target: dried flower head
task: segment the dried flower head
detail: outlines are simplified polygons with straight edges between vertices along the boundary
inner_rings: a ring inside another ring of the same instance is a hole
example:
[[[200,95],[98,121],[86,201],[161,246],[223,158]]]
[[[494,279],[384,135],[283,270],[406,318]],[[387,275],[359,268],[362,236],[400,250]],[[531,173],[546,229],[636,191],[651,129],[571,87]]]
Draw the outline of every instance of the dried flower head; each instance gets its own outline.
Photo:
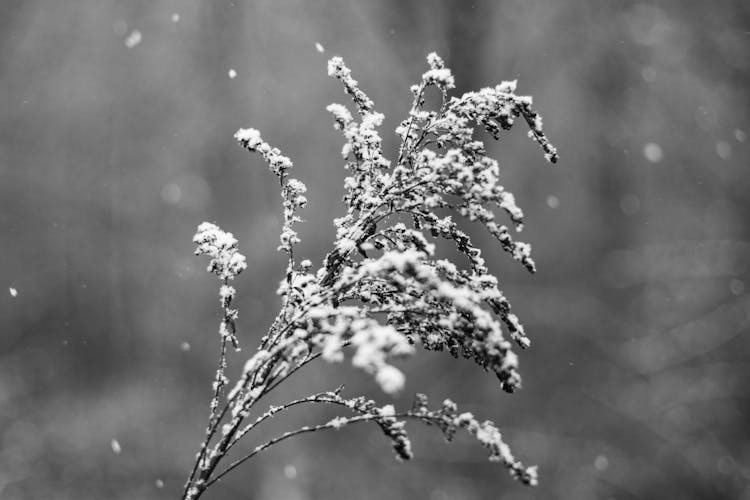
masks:
[[[531,97],[517,95],[515,81],[449,98],[456,81],[440,56],[431,52],[421,82],[411,88],[414,99],[407,118],[395,129],[402,142],[394,162],[384,156],[379,128],[384,120],[339,56],[328,61],[328,75],[340,80],[354,103],[357,119],[343,104],[330,104],[327,109],[345,140],[342,153],[345,163],[345,214],[334,221],[336,236],[330,251],[317,269],[308,258],[296,264],[294,250],[300,240],[292,225],[302,220],[296,213],[307,204],[305,184],[287,176],[293,162],[263,140],[257,129],[241,129],[234,135],[243,147],[260,155],[280,181],[284,219],[279,248],[288,254],[288,270],[277,291],[283,300],[279,314],[230,391],[223,396],[226,338],[236,344],[235,327],[237,312],[229,307],[237,292],[228,283],[247,266],[232,235],[207,222],[199,226],[195,239],[199,252],[212,258],[208,269],[221,279],[219,295],[225,316],[221,326],[222,348],[206,436],[182,497],[197,499],[207,487],[247,460],[276,443],[300,434],[372,420],[391,441],[397,457],[405,461],[413,456],[404,421],[410,419],[437,426],[449,441],[459,429],[466,431],[489,451],[489,460],[502,463],[516,479],[533,486],[537,481],[536,467],[526,467],[514,457],[493,421],[479,421],[470,413],[459,413],[456,404],[446,399],[439,409],[430,410],[426,396],[417,395],[412,409],[399,412],[391,405],[380,406],[364,397],[342,398],[340,389],[308,396],[271,409],[249,421],[251,411],[264,396],[318,357],[337,363],[349,354],[353,365],[372,375],[382,390],[389,394],[404,390],[406,379],[393,362],[421,348],[466,357],[495,374],[504,390],[511,393],[522,385],[514,346],[528,348],[530,340],[477,248],[456,221],[462,219],[480,224],[498,241],[500,247],[530,272],[536,271],[529,244],[516,240],[512,234],[523,229],[523,213],[513,194],[503,187],[498,162],[487,156],[484,144],[474,136],[479,127],[496,139],[521,116],[529,126],[529,136],[539,144],[547,160],[555,164],[558,153],[542,131],[542,120],[533,108]],[[313,403],[339,405],[351,413],[314,426],[308,426],[277,436],[217,473],[218,464],[244,435],[266,420],[292,406]],[[466,260],[462,265],[436,256],[435,239],[451,241]],[[425,110],[425,94],[432,86],[443,98],[438,110]],[[512,228],[499,221],[498,213],[505,214]]]

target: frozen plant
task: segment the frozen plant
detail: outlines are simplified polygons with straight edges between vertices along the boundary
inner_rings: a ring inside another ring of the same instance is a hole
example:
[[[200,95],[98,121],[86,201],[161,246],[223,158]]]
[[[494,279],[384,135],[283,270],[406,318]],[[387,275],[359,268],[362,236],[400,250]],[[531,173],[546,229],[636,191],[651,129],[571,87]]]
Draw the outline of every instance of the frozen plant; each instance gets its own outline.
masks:
[[[346,214],[335,220],[336,238],[321,266],[316,270],[310,260],[296,260],[295,247],[300,241],[294,227],[301,220],[297,212],[307,204],[305,184],[289,175],[294,163],[265,141],[256,129],[241,129],[234,135],[243,148],[260,155],[280,181],[284,220],[279,248],[289,256],[286,274],[277,291],[282,300],[280,312],[232,385],[225,374],[228,343],[238,350],[234,279],[247,267],[235,237],[206,221],[195,234],[196,254],[210,256],[208,270],[218,276],[222,319],[220,325],[220,352],[206,434],[184,489],[183,499],[195,499],[233,469],[273,445],[296,435],[363,422],[375,422],[392,443],[397,459],[406,460],[413,456],[404,421],[413,420],[437,427],[449,441],[457,431],[465,431],[487,449],[490,460],[500,462],[513,477],[528,485],[537,484],[537,467],[527,467],[515,458],[493,422],[479,420],[447,399],[435,408],[419,393],[410,409],[397,410],[390,404],[380,405],[363,397],[343,397],[342,387],[256,411],[263,398],[316,358],[339,362],[349,352],[352,364],[370,374],[383,391],[391,395],[403,389],[406,377],[391,361],[412,353],[418,347],[467,357],[497,376],[504,391],[512,392],[522,385],[513,344],[525,349],[531,342],[476,247],[454,218],[478,222],[499,242],[500,247],[529,271],[536,271],[529,244],[516,241],[508,227],[497,221],[495,208],[505,213],[517,232],[522,229],[523,214],[511,193],[502,188],[498,163],[486,155],[484,144],[473,136],[476,126],[483,128],[496,139],[520,117],[529,125],[529,137],[538,143],[549,162],[557,162],[557,151],[542,132],[542,120],[533,108],[531,98],[515,94],[516,81],[448,98],[455,78],[434,52],[426,57],[430,68],[411,89],[414,99],[407,118],[395,130],[401,141],[395,162],[385,158],[378,129],[384,120],[339,56],[328,61],[328,74],[341,82],[353,101],[356,115],[340,103],[328,106],[335,126],[346,138],[342,153],[349,175],[344,179]],[[294,406],[319,403],[339,407],[343,414],[324,423],[292,430],[260,444],[235,461],[219,467],[232,449],[261,423]],[[450,240],[467,260],[461,265],[436,257],[434,239]],[[433,86],[442,97],[439,109],[425,109],[425,93]]]

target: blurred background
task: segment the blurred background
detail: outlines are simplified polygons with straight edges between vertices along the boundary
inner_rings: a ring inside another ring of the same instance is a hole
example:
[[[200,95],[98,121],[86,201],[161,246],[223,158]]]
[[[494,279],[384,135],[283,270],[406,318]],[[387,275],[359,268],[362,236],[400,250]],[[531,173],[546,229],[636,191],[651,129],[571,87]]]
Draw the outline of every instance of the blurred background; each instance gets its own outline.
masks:
[[[275,290],[286,264],[276,250],[281,219],[276,181],[259,158],[240,149],[232,137],[237,128],[253,126],[295,161],[295,174],[310,188],[299,253],[320,263],[333,238],[332,218],[341,214],[341,140],[324,108],[331,102],[350,104],[339,83],[326,77],[326,58],[342,55],[386,119],[383,134],[390,154],[397,148],[392,131],[408,110],[409,88],[425,69],[424,55],[437,50],[455,72],[458,93],[517,78],[519,93],[532,95],[562,156],[553,168],[520,126],[488,148],[504,169],[505,183],[528,214],[522,239],[533,244],[539,272],[532,277],[506,256],[483,232],[469,227],[534,342],[520,355],[525,389],[511,396],[471,362],[425,352],[404,363],[408,386],[396,403],[407,406],[417,390],[438,401],[450,396],[464,408],[498,423],[519,459],[540,465],[541,486],[531,489],[516,483],[469,438],[446,446],[437,430],[412,426],[416,459],[399,465],[377,428],[360,427],[288,441],[242,467],[204,496],[208,499],[561,499],[750,499],[750,338],[750,138],[750,3],[739,0],[722,2],[546,1],[227,1],[2,0],[0,10],[0,499],[177,499],[202,435],[218,346],[216,282],[193,252],[192,237],[200,221],[214,221],[237,236],[250,266],[237,282],[242,353],[231,356],[235,374],[279,309]],[[284,400],[348,383],[347,394],[367,393],[384,404],[393,402],[348,363],[312,367],[278,394]],[[246,443],[246,450],[282,430],[327,420],[332,414],[308,409],[268,426]]]

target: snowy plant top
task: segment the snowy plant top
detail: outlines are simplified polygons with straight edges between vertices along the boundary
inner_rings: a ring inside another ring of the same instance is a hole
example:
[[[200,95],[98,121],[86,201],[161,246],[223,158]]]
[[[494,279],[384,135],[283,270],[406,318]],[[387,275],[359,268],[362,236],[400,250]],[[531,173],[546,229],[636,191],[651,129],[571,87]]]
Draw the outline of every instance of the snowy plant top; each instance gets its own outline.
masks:
[[[335,242],[317,270],[309,259],[295,261],[295,249],[300,240],[292,225],[302,220],[297,214],[307,203],[305,184],[287,176],[294,163],[266,142],[255,128],[239,129],[234,136],[243,147],[259,154],[280,181],[284,219],[279,248],[288,254],[288,270],[277,291],[283,300],[282,309],[227,397],[227,413],[233,419],[223,426],[222,438],[211,451],[205,451],[197,466],[209,478],[217,460],[253,425],[240,426],[257,400],[311,360],[320,357],[332,362],[342,361],[348,351],[355,366],[372,375],[384,393],[394,394],[405,389],[405,376],[393,361],[412,354],[417,347],[472,359],[479,366],[494,373],[505,391],[512,392],[522,386],[514,347],[527,348],[531,342],[482,256],[482,252],[460,227],[460,221],[477,223],[496,239],[501,249],[530,272],[536,272],[530,245],[514,238],[523,229],[524,215],[513,194],[502,185],[499,162],[487,156],[484,144],[474,136],[479,127],[496,139],[521,117],[549,163],[558,162],[557,152],[542,130],[542,120],[532,106],[532,98],[516,94],[515,80],[458,96],[447,95],[455,86],[454,75],[435,52],[427,56],[428,68],[418,84],[411,87],[413,102],[408,115],[395,130],[401,142],[396,158],[384,156],[380,128],[385,120],[339,56],[328,61],[328,74],[340,81],[353,102],[355,114],[344,105],[335,103],[326,107],[345,141],[341,153],[346,171],[344,202],[345,213],[335,220]],[[536,468],[524,466],[514,458],[493,422],[480,422],[468,413],[458,413],[454,404],[448,400],[440,410],[428,410],[423,395],[411,412],[399,413],[389,406],[379,408],[364,399],[343,400],[336,391],[291,403],[320,402],[344,405],[356,414],[352,417],[338,417],[321,426],[299,430],[338,429],[351,422],[374,420],[392,441],[398,457],[408,459],[412,451],[400,417],[413,418],[438,426],[450,439],[457,428],[466,430],[490,451],[490,459],[504,464],[515,477],[528,484],[536,484]],[[236,311],[228,308],[236,291],[226,283],[246,267],[233,236],[206,222],[200,226],[195,239],[199,252],[212,258],[209,269],[223,279],[220,295],[226,316],[219,331],[233,340]],[[450,241],[464,258],[455,262],[436,256],[436,239]],[[425,93],[436,92],[442,97],[439,109],[425,109]],[[221,365],[215,388],[223,386],[225,379]],[[273,407],[260,421],[281,410]]]
[[[193,241],[197,244],[196,255],[206,255],[212,258],[207,270],[215,274],[222,280],[232,280],[247,267],[245,256],[238,252],[238,242],[231,233],[225,232],[212,223],[204,222],[199,226]]]

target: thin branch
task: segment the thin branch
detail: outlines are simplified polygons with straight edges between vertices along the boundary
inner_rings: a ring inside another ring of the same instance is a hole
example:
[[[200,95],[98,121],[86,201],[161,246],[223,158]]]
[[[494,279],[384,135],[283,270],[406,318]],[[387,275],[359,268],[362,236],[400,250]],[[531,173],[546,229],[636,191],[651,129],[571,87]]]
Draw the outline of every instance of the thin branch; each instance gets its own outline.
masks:
[[[218,426],[225,413],[224,409],[218,417],[216,412],[221,391],[224,384],[224,369],[226,365],[226,352],[227,336],[222,336],[219,363],[214,384],[214,392],[210,404],[210,408],[209,421],[206,430],[206,435],[202,443],[189,477],[184,487],[183,496],[185,496],[194,479],[199,466],[204,457],[209,444]]]
[[[408,148],[407,144],[411,130],[415,120],[414,114],[421,106],[422,99],[426,86],[424,82],[422,82],[417,93],[416,94],[409,115],[409,124],[400,148],[397,163],[397,165],[400,165]]]
[[[280,406],[272,406],[267,412],[260,416],[254,421],[238,432],[234,440],[230,444],[230,448],[246,435],[250,431],[266,420],[287,409],[302,404],[320,402],[324,402],[323,397],[336,393],[330,392],[332,393],[320,393],[286,403]]]
[[[206,487],[208,487],[219,480],[234,469],[240,465],[271,446],[290,438],[298,435],[328,429],[340,429],[341,423],[330,421],[329,422],[310,427],[310,426],[302,427],[293,431],[289,431],[266,442],[254,448],[252,452],[242,458],[237,460],[231,464],[223,471],[207,482]],[[346,418],[346,425],[353,423],[375,421],[386,417],[379,415],[367,414]],[[426,416],[413,414],[412,412],[405,412],[391,415],[387,418],[418,418],[422,419]],[[346,404],[340,401],[330,400],[322,400],[317,402],[336,404],[346,406]]]

